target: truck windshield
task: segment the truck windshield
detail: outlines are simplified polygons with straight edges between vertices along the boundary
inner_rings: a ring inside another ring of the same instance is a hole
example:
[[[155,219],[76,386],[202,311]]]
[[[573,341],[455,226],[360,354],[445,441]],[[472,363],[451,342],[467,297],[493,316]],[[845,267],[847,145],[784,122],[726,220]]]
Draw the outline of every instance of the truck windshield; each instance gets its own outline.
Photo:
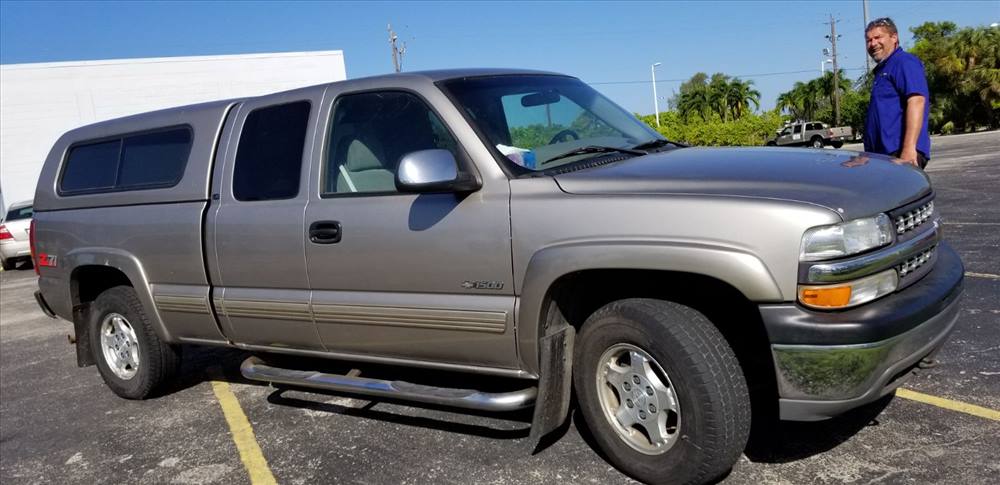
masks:
[[[488,143],[500,153],[509,165],[519,167],[516,172],[545,170],[593,157],[606,156],[610,153],[637,153],[631,150],[636,147],[646,150],[666,145],[667,141],[655,131],[581,81],[574,78],[550,75],[516,75],[458,79],[442,83],[442,88],[450,94]]]

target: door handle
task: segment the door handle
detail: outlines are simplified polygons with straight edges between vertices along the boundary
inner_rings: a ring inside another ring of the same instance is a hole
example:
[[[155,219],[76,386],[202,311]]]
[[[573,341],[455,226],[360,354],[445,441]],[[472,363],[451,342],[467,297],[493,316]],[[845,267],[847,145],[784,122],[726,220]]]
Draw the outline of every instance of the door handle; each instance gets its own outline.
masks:
[[[311,224],[309,228],[309,239],[312,243],[319,244],[331,244],[340,242],[342,237],[342,227],[340,221],[316,221]]]

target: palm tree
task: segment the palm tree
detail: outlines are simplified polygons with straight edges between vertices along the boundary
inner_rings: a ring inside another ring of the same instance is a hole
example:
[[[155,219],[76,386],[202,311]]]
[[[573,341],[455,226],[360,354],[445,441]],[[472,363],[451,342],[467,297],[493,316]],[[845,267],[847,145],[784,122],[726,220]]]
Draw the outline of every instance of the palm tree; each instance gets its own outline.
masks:
[[[729,76],[721,73],[714,73],[708,85],[708,94],[712,110],[716,112],[724,122],[728,122]]]
[[[707,86],[698,86],[680,95],[678,105],[678,109],[681,116],[686,122],[691,114],[697,114],[703,120],[707,120],[707,113],[711,111],[712,107],[712,101]]]
[[[729,83],[728,90],[728,107],[733,113],[735,118],[740,118],[749,111],[749,104],[752,102],[757,110],[760,106],[760,92],[754,89],[752,80],[745,81],[735,78]]]

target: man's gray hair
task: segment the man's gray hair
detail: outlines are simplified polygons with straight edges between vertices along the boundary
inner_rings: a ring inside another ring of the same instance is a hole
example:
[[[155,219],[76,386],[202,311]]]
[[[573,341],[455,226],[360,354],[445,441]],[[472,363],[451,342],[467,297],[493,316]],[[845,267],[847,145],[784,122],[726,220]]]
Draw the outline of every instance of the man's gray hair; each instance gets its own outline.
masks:
[[[886,29],[890,34],[898,35],[898,31],[896,26],[892,19],[888,17],[881,17],[873,20],[867,24],[865,31],[866,34],[873,29],[878,27],[882,27]]]

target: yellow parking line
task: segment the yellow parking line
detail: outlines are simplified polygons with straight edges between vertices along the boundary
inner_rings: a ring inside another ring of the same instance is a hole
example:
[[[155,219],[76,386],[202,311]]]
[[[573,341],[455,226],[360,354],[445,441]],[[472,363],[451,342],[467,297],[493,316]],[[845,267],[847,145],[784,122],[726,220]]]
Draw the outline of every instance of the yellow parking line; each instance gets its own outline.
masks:
[[[965,275],[971,277],[975,277],[991,279],[996,279],[1000,280],[1000,275],[985,273],[969,272],[965,272]]]
[[[256,485],[273,485],[277,483],[263,455],[252,428],[238,401],[227,382],[211,381],[212,387],[221,407],[230,430],[233,440],[237,447],[241,460],[248,472],[251,484]]]
[[[1000,411],[995,410],[958,401],[937,397],[902,388],[896,389],[896,396],[951,410],[960,412],[996,421],[1000,421]]]

